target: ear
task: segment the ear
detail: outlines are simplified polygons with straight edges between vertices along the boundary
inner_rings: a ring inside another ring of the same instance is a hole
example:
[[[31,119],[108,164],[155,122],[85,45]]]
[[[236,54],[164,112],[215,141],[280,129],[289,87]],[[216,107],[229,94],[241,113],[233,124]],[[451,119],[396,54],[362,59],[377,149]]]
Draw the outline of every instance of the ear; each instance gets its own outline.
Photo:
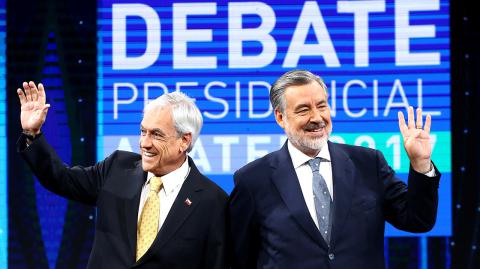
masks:
[[[275,118],[278,125],[283,129],[285,129],[284,114],[281,113],[279,109],[275,109],[274,114],[275,114]]]
[[[183,134],[181,138],[181,141],[179,150],[182,152],[186,152],[189,146],[191,145],[192,141],[192,134],[190,133],[185,133],[187,134]]]

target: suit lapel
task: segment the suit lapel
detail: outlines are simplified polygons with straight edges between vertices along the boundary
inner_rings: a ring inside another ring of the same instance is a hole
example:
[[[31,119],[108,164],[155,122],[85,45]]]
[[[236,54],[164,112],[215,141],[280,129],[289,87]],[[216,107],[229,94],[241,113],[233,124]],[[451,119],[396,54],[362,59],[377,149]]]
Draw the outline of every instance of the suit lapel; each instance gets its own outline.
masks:
[[[126,177],[132,178],[133,182],[133,186],[130,186],[137,190],[135,196],[130,200],[126,202],[125,207],[126,211],[125,218],[126,216],[125,223],[126,223],[128,240],[131,252],[135,258],[136,247],[137,231],[137,226],[138,212],[141,194],[142,187],[147,178],[147,172],[143,171],[141,164],[141,161],[138,161],[135,169],[128,171]]]
[[[351,203],[355,185],[355,179],[353,175],[353,165],[347,154],[336,144],[329,142],[329,149],[331,157],[333,184],[333,211],[332,236],[331,245],[334,246],[336,239],[341,232],[343,225],[345,222],[350,211]]]
[[[176,232],[183,224],[188,217],[195,209],[201,201],[200,201],[202,186],[200,179],[202,177],[195,165],[190,157],[188,157],[190,167],[190,171],[181,188],[162,226],[150,248],[138,262],[137,265],[146,260],[171,239]],[[186,202],[188,198],[189,202]]]
[[[285,204],[298,223],[306,233],[322,246],[326,248],[328,247],[327,245],[321,236],[309,212],[303,196],[299,182],[293,166],[286,142],[282,148],[275,153],[275,157],[272,161],[271,165],[273,169],[272,180]]]

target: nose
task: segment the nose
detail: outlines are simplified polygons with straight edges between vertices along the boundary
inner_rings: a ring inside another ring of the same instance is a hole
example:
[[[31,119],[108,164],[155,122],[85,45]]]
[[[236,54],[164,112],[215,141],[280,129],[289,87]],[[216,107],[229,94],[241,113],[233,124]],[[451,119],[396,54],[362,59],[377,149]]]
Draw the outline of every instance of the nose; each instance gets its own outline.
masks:
[[[152,144],[151,136],[149,135],[141,135],[140,138],[140,147],[143,148],[150,148]]]
[[[319,109],[314,108],[314,109],[311,110],[310,121],[313,122],[318,122],[322,121],[321,113]]]

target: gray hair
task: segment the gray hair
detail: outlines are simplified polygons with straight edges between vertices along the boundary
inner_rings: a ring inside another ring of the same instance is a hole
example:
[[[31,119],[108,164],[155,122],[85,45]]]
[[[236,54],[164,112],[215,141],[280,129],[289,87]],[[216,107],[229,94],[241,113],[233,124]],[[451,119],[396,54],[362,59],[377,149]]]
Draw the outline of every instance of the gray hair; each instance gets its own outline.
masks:
[[[273,108],[278,110],[284,114],[286,106],[285,95],[285,91],[288,87],[305,85],[309,84],[313,82],[317,82],[324,90],[326,95],[328,96],[327,88],[322,78],[306,70],[294,70],[287,72],[277,79],[271,87],[270,92],[270,102]]]
[[[192,138],[191,143],[187,149],[187,153],[191,151],[198,137],[203,124],[203,119],[201,114],[194,102],[194,100],[183,93],[179,92],[173,92],[164,94],[147,104],[144,109],[144,112],[154,109],[160,109],[169,106],[172,108],[172,118],[178,137],[191,132]]]

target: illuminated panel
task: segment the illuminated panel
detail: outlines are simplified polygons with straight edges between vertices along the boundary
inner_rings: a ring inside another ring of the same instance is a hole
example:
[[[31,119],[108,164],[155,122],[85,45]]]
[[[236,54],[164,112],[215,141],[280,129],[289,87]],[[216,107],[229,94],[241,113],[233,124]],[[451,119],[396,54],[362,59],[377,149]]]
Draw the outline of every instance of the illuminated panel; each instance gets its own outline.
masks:
[[[309,1],[217,2],[186,3],[167,1],[100,1],[98,7],[98,119],[97,154],[99,161],[116,149],[137,151],[139,128],[144,104],[165,92],[180,90],[193,97],[203,114],[205,124],[196,146],[190,154],[201,171],[214,180],[228,192],[233,188],[232,175],[234,171],[251,161],[279,148],[286,141],[282,129],[277,126],[268,99],[268,88],[281,74],[292,69],[307,69],[323,77],[328,87],[333,124],[331,141],[366,146],[381,150],[389,163],[403,180],[407,177],[409,164],[398,128],[397,111],[405,111],[407,106],[422,107],[424,112],[432,115],[433,160],[442,173],[437,224],[428,236],[449,236],[451,232],[451,178],[449,1],[409,1],[405,0],[371,1],[367,5],[362,1]],[[417,236],[387,226],[386,236]]]
[[[6,34],[6,16],[5,1],[0,0],[0,268],[7,268],[8,264],[8,212],[7,199],[8,201],[7,192],[7,155],[6,132],[6,56],[5,52]]]

